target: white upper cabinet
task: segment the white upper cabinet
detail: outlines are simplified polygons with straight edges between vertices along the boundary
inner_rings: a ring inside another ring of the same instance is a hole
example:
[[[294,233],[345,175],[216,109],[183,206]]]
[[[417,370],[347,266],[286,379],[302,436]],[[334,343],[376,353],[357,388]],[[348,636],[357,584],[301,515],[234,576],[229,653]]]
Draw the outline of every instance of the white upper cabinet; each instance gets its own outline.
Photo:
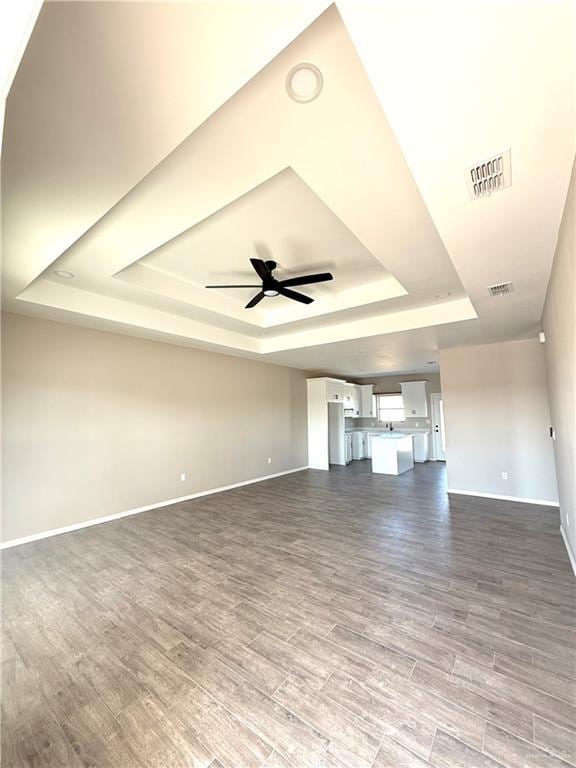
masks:
[[[353,411],[352,416],[356,417],[360,416],[360,400],[359,387],[354,384],[346,382],[344,385],[344,406],[346,411],[351,410]]]
[[[345,402],[345,383],[346,382],[334,379],[326,379],[326,398],[327,402]]]
[[[404,412],[405,418],[418,417],[428,417],[428,404],[427,381],[412,381],[408,382],[401,382],[402,395],[404,407]]]
[[[376,413],[374,407],[373,388],[373,384],[358,385],[359,397],[359,415],[364,418],[372,418],[376,416]]]
[[[360,387],[356,385],[353,385],[353,394],[352,399],[354,414],[355,418],[361,415],[361,398]]]

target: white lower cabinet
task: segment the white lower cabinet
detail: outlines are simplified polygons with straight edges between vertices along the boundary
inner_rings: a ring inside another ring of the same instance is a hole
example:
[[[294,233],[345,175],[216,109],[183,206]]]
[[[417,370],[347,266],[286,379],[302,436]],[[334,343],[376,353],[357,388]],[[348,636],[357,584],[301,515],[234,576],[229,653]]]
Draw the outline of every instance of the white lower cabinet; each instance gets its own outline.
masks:
[[[382,434],[374,438],[373,445],[372,471],[375,473],[397,475],[412,469],[414,465],[413,456],[413,448],[411,435],[400,434]]]
[[[353,444],[352,433],[346,433],[345,437],[346,447],[346,462],[347,464],[351,463],[353,456]]]
[[[414,461],[418,463],[423,463],[429,461],[429,434],[427,433],[412,434],[413,442]]]
[[[367,433],[367,452],[366,457],[368,458],[372,458],[372,439],[379,434],[382,432],[378,432],[370,433],[371,432]]]
[[[365,451],[364,433],[360,432],[352,432],[352,458],[355,460],[362,460],[366,458]]]

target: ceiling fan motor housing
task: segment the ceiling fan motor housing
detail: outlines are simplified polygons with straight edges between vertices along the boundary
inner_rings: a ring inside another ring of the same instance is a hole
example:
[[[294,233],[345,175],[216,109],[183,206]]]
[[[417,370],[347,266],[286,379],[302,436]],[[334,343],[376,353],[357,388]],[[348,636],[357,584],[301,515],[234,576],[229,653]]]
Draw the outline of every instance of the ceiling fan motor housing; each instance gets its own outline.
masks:
[[[261,291],[248,302],[246,309],[254,308],[264,297],[274,297],[280,295],[298,302],[306,304],[312,303],[314,299],[290,288],[293,286],[299,286],[328,281],[333,279],[332,273],[321,273],[290,278],[279,281],[275,279],[272,273],[277,268],[277,263],[272,260],[263,261],[252,257],[250,261],[254,269],[262,281]],[[221,286],[211,285],[206,288],[234,288],[257,287],[244,285]]]
[[[263,280],[262,291],[266,296],[271,297],[279,295],[278,285],[278,281],[275,280],[271,273],[276,269],[277,265],[275,261],[271,260],[267,260],[265,263],[270,273],[269,278]]]

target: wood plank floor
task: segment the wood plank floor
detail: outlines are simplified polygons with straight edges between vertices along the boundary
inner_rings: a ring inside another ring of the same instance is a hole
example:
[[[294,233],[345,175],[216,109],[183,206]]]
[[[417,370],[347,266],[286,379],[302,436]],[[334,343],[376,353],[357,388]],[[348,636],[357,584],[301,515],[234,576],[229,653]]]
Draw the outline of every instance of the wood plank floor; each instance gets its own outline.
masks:
[[[482,768],[576,765],[576,585],[560,537],[556,509],[445,495],[445,466],[431,462],[397,478],[371,475],[367,461],[330,472],[306,471],[7,550],[3,558],[3,768],[54,766],[105,768]]]

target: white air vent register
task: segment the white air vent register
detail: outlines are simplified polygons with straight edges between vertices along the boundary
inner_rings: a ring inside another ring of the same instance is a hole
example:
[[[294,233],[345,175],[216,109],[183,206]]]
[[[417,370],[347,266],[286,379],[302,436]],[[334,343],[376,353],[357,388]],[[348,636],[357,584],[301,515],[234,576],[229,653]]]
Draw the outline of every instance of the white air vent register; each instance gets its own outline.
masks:
[[[508,294],[513,291],[513,285],[511,281],[492,285],[488,287],[488,291],[491,296],[496,296]]]
[[[477,163],[466,171],[466,176],[469,194],[471,200],[475,200],[482,197],[486,197],[511,185],[512,181],[511,176],[511,154],[510,149],[508,149],[490,158]]]

